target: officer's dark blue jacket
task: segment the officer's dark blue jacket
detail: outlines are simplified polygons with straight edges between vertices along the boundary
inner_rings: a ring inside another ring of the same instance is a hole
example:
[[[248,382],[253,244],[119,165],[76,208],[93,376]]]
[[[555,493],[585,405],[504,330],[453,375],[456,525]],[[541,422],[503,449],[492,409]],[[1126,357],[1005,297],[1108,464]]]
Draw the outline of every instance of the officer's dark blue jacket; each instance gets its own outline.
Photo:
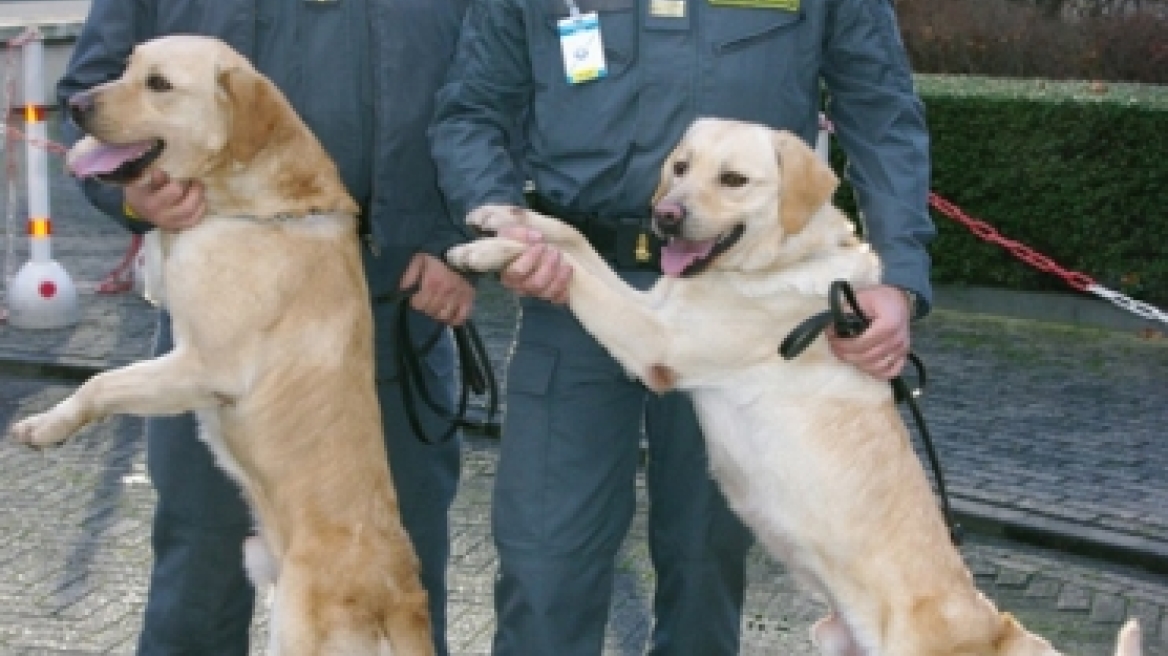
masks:
[[[929,143],[924,116],[889,0],[577,0],[580,12],[598,12],[608,76],[575,85],[566,80],[557,22],[570,14],[567,0],[474,0],[467,16],[457,62],[438,100],[438,113],[431,134],[442,185],[456,214],[489,202],[523,204],[523,182],[530,178],[541,195],[555,205],[586,215],[645,216],[664,159],[693,119],[700,116],[736,118],[788,129],[814,144],[822,98],[849,161],[846,175],[856,191],[868,238],[884,260],[884,282],[916,292],[927,305],[931,296],[926,245],[935,232],[926,207],[930,172]],[[509,121],[524,115],[523,137],[529,148],[514,166],[504,135]]]

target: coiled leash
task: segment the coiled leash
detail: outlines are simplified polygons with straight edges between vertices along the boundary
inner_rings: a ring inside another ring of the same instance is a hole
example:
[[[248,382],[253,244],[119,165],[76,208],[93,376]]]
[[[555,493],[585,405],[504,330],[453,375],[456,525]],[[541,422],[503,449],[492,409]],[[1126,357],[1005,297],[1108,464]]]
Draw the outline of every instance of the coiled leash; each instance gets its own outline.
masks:
[[[375,296],[373,302],[397,302],[399,306],[397,314],[396,376],[402,391],[403,403],[411,428],[418,439],[427,444],[441,443],[449,440],[457,429],[464,428],[491,433],[495,432],[495,418],[498,408],[498,385],[484,344],[473,322],[468,320],[463,324],[452,328],[457,351],[460,374],[460,387],[458,405],[453,414],[435,400],[427,386],[424,373],[423,357],[435,346],[446,326],[440,325],[420,346],[415,346],[409,326],[410,309],[408,299],[419,290],[416,284],[408,289]],[[430,437],[423,426],[418,411],[418,400],[446,422],[447,426],[438,437]],[[473,420],[467,417],[470,395],[486,397],[487,414],[483,420]]]
[[[839,336],[847,338],[858,336],[867,328],[870,322],[861,309],[851,286],[847,281],[837,280],[831,284],[828,295],[829,309],[812,316],[794,328],[780,344],[779,353],[783,358],[789,360],[800,354],[830,325]],[[939,458],[916,399],[923,391],[926,381],[926,372],[922,359],[910,352],[907,359],[916,369],[919,386],[911,390],[903,377],[898,376],[890,381],[896,404],[906,403],[916,423],[919,434],[932,468],[943,515],[953,543],[960,546],[963,536],[963,529],[956,520],[950,503]],[[846,310],[843,304],[844,300],[850,308]]]

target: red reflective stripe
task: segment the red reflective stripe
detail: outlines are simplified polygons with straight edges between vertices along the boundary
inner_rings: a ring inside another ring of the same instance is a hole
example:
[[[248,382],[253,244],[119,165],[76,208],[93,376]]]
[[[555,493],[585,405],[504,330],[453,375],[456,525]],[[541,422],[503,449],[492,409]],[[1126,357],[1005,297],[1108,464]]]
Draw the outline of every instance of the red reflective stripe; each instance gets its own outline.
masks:
[[[32,237],[48,237],[51,233],[51,223],[50,219],[45,218],[43,219],[30,219],[28,223],[28,234]]]
[[[25,119],[27,123],[32,123],[43,122],[45,119],[45,107],[34,105],[26,105],[25,112]]]

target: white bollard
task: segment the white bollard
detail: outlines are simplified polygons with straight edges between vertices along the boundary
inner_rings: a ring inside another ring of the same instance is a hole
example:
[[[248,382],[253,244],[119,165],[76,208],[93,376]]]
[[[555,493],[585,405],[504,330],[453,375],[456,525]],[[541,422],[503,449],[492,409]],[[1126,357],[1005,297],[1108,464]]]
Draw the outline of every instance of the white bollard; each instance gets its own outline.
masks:
[[[62,266],[51,258],[51,224],[49,207],[47,143],[44,91],[44,52],[43,43],[39,33],[22,46],[23,84],[26,126],[26,163],[28,206],[29,261],[18,270],[8,287],[9,323],[14,327],[28,329],[47,329],[66,327],[79,321],[78,293],[72,280]]]

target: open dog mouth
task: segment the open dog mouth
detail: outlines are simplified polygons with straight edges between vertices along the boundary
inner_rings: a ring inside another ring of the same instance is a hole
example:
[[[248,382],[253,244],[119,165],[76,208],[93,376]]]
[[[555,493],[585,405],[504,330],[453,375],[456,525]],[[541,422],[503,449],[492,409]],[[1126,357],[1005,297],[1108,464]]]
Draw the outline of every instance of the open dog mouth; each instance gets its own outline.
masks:
[[[734,245],[742,236],[745,229],[740,223],[730,231],[710,240],[694,241],[683,239],[679,237],[671,237],[661,248],[661,266],[664,274],[675,277],[682,277],[695,275],[701,272],[715,259]]]
[[[69,160],[68,165],[69,172],[80,178],[91,177],[103,182],[115,184],[128,184],[143,174],[148,167],[159,157],[164,148],[164,142],[160,140],[148,140],[128,144],[118,145],[101,143]]]

